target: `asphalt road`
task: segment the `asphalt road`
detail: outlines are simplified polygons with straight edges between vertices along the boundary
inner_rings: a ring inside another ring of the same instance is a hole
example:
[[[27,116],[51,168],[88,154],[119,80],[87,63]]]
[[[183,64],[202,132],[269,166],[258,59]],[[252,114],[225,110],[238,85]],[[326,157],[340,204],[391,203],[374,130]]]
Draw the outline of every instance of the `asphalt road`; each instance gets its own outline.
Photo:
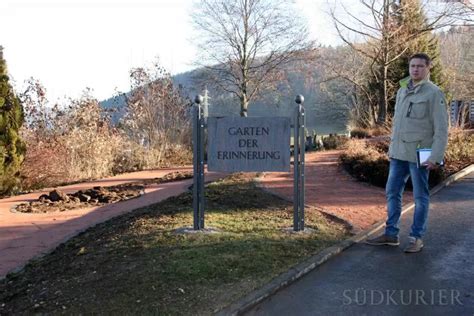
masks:
[[[427,234],[424,239],[425,246],[422,252],[413,254],[405,254],[402,250],[407,242],[407,237],[412,220],[413,211],[406,213],[401,219],[401,243],[400,247],[380,246],[370,246],[361,243],[353,246],[316,269],[295,283],[280,291],[251,310],[245,315],[418,315],[474,315],[474,172],[469,175],[448,187],[443,189],[431,198],[431,203]]]

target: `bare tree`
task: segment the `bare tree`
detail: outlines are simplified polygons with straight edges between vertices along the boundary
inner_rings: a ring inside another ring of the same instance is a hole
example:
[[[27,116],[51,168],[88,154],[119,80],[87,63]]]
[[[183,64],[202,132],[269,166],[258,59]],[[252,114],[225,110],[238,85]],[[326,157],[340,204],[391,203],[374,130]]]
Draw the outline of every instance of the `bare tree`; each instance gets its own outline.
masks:
[[[206,68],[206,80],[222,90],[233,95],[240,100],[241,116],[247,116],[249,103],[253,100],[263,91],[274,86],[280,77],[282,68],[290,62],[302,56],[305,50],[312,47],[312,43],[307,40],[307,30],[305,25],[294,13],[286,0],[201,0],[198,5],[194,17],[194,23],[200,34],[198,41],[201,55],[198,64]]]
[[[377,92],[377,123],[382,125],[386,122],[389,103],[395,92],[395,85],[390,79],[390,69],[406,52],[411,42],[433,30],[456,24],[460,17],[465,16],[467,11],[463,6],[456,4],[445,4],[442,9],[436,11],[430,10],[430,19],[420,28],[412,29],[407,33],[405,25],[396,22],[396,16],[414,0],[360,0],[361,5],[366,9],[370,17],[369,19],[360,18],[344,8],[346,18],[342,18],[336,14],[334,8],[330,13],[339,36],[347,45],[370,61],[369,69],[378,87]],[[356,35],[357,40],[351,40],[348,34]],[[425,11],[426,0],[420,9]]]
[[[441,34],[441,52],[442,58],[449,84],[448,88],[453,98],[457,100],[469,100],[474,99],[474,92],[472,88],[474,85],[474,26],[469,26],[453,28],[445,33]]]
[[[444,0],[444,2],[448,2],[455,3],[457,6],[457,10],[459,14],[457,15],[456,20],[460,22],[465,26],[474,26],[474,1],[472,0]]]
[[[346,106],[345,110],[349,111],[350,121],[350,125],[364,128],[374,126],[377,116],[377,103],[369,87],[366,72],[370,65],[370,60],[364,56],[359,54],[354,54],[350,47],[346,46],[340,46],[325,54],[318,60],[322,66],[320,86],[326,87],[331,82],[345,81],[345,85],[339,84],[336,90],[346,95]],[[328,87],[329,92],[334,90]]]
[[[157,61],[151,69],[143,68],[136,68],[131,70],[132,91],[126,97],[127,107],[127,111],[122,121],[122,127],[126,132],[127,135],[137,143],[143,145],[147,150],[157,152],[156,162],[160,160],[163,153],[174,144],[182,143],[184,135],[188,134],[189,124],[189,117],[187,112],[189,101],[182,97],[179,89],[174,86],[170,75]]]
[[[450,95],[453,101],[457,102],[458,107],[457,123],[450,120],[452,126],[461,127],[468,126],[469,118],[469,110],[472,100],[474,100],[474,92],[472,88],[474,85],[474,26],[465,26],[461,27],[452,28],[447,32],[441,33],[441,51],[443,62],[448,79]]]

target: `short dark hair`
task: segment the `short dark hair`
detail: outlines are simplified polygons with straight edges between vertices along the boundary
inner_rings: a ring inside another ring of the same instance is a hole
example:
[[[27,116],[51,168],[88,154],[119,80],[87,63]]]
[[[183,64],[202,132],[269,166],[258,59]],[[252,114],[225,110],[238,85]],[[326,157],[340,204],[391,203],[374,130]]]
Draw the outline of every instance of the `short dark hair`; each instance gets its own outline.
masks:
[[[431,59],[427,54],[423,53],[415,53],[417,54],[413,54],[409,59],[409,63],[412,59],[418,58],[416,59],[421,59],[425,60],[426,64],[429,66],[431,63]]]

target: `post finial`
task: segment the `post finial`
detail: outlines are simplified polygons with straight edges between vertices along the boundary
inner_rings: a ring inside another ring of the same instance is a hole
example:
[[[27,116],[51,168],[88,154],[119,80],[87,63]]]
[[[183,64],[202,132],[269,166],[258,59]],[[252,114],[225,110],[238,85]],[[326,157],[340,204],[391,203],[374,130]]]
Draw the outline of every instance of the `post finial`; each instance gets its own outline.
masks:
[[[295,102],[298,104],[302,104],[304,103],[304,99],[303,95],[297,95],[295,99]]]
[[[202,103],[204,99],[201,95],[197,95],[195,98],[194,102],[197,104],[201,104]]]

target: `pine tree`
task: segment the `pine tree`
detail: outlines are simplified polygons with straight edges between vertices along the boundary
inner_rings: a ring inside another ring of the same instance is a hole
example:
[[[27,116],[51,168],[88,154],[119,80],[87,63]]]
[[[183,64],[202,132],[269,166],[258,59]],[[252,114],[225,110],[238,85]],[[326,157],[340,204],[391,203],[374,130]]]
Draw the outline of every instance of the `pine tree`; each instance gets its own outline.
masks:
[[[399,49],[400,52],[405,51],[401,57],[397,61],[392,69],[391,74],[393,79],[398,81],[408,76],[409,57],[414,54],[422,52],[427,54],[432,60],[432,66],[430,72],[430,80],[442,88],[446,86],[441,63],[439,38],[434,33],[428,30],[428,23],[419,0],[400,0],[398,4],[394,5],[393,11],[396,18],[397,23],[401,28],[398,38],[400,42]]]
[[[381,9],[377,11],[373,11],[383,23],[379,25],[380,38],[378,43],[377,54],[372,58],[373,62],[372,70],[367,76],[367,87],[374,97],[372,103],[376,100],[377,106],[371,106],[377,109],[377,124],[385,124],[394,111],[396,93],[400,86],[399,83],[401,79],[408,77],[409,73],[408,68],[410,56],[416,53],[423,52],[429,55],[433,60],[429,79],[443,89],[445,84],[441,66],[440,49],[438,38],[429,28],[433,28],[433,24],[429,24],[420,4],[420,0],[384,0]],[[375,46],[372,44],[367,47]]]
[[[0,45],[0,195],[12,193],[19,188],[19,170],[24,157],[25,149],[24,143],[19,136],[19,131],[24,121],[23,109],[19,100],[15,95],[12,87],[9,83],[9,78],[7,72],[6,62],[3,57],[3,47]]]

